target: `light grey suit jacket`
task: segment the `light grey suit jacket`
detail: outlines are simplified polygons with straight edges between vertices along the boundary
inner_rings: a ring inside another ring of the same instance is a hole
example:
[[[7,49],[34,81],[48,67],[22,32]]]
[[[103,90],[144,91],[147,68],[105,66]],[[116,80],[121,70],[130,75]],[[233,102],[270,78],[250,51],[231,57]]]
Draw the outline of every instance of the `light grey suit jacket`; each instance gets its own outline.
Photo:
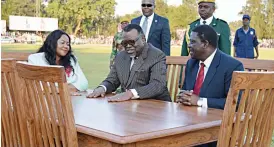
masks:
[[[130,69],[131,59],[129,55],[124,51],[121,52],[116,56],[113,68],[111,70],[108,76],[101,84],[107,88],[107,93],[110,93],[114,91],[121,85],[122,91],[131,89],[135,89],[140,97],[140,99],[148,98],[167,101],[171,101],[171,99],[167,88],[166,73],[166,61],[165,54],[160,50],[156,48],[150,44],[146,45],[141,54],[135,61],[133,65],[131,71]]]

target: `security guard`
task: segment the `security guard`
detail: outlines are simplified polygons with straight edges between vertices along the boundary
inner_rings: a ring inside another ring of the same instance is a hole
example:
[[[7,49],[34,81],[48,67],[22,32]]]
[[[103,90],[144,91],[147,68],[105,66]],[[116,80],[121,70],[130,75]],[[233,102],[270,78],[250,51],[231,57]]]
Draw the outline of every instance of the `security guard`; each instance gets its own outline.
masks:
[[[119,42],[121,42],[122,36],[122,30],[121,32],[117,32],[114,37],[113,40],[112,47],[112,51],[110,57],[110,68],[112,67],[114,60],[114,59],[118,52],[117,47],[118,45],[119,47]],[[125,20],[121,22],[121,29],[123,30],[129,23],[130,22]]]
[[[181,56],[188,56],[189,54],[188,46],[189,38],[190,34],[193,29],[199,25],[209,25],[213,27],[218,34],[219,39],[218,44],[218,48],[225,53],[229,55],[231,54],[231,48],[230,33],[230,29],[228,25],[224,20],[217,18],[214,17],[213,14],[216,8],[215,7],[215,0],[199,0],[198,3],[199,8],[198,9],[199,14],[201,18],[193,22],[188,26],[187,31],[185,35],[183,43],[181,52]]]
[[[234,57],[256,59],[259,57],[258,46],[259,42],[258,42],[255,30],[256,29],[250,28],[249,24],[251,19],[249,15],[243,15],[243,19],[242,17],[243,23],[243,27],[238,29],[236,32],[233,45],[234,45]],[[254,56],[254,47],[256,51],[256,56]]]

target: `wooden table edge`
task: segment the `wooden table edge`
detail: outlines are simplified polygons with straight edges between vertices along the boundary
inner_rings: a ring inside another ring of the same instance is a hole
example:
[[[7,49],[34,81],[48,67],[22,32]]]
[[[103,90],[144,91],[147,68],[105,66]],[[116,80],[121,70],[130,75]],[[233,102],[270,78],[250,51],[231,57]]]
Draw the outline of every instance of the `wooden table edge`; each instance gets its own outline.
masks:
[[[180,127],[169,129],[141,134],[129,136],[122,136],[116,135],[109,133],[93,129],[88,128],[80,125],[76,125],[77,131],[77,132],[107,140],[113,142],[120,144],[126,144],[131,143],[148,140],[158,138],[174,135],[180,134],[197,131],[197,130],[201,130],[210,128],[217,127],[221,125],[221,120],[217,120],[219,121],[214,121],[205,123],[197,124],[189,126]]]

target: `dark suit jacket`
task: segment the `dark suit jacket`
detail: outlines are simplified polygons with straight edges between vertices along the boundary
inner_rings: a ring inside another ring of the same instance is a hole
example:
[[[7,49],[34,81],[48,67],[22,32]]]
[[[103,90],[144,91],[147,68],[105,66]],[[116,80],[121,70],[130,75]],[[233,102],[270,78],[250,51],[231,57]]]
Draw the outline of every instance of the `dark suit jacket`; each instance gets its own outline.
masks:
[[[218,50],[217,51],[209,68],[200,91],[200,97],[207,98],[208,106],[210,108],[224,109],[225,104],[227,95],[229,90],[233,71],[242,71],[244,70],[243,65],[241,62],[225,54],[222,51]],[[201,61],[194,59],[189,59],[186,66],[185,77],[185,79],[183,87],[184,90],[193,90],[194,88],[195,83],[199,67],[199,62]]]
[[[171,101],[170,95],[166,86],[167,85],[166,76],[166,59],[164,53],[151,45],[146,45],[140,56],[135,61],[130,71],[131,57],[124,51],[121,52],[116,56],[114,64],[108,76],[108,77],[100,84],[106,86],[108,94],[116,90],[120,85],[123,92],[127,89],[136,89],[137,92],[141,99],[150,98],[167,101]]]
[[[154,17],[152,22],[149,34],[147,40],[148,43],[150,43],[157,48],[161,50],[168,56],[170,56],[170,45],[171,39],[169,23],[168,19],[165,18],[158,15],[154,13]],[[142,16],[141,16],[131,20],[131,23],[140,25],[141,20]]]

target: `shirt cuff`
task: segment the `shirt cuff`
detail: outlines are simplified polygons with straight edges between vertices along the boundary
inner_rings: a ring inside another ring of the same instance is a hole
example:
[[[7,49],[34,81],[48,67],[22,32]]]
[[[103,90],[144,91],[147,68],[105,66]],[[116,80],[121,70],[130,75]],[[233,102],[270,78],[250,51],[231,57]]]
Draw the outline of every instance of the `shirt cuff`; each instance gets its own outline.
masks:
[[[207,99],[208,98],[200,98],[197,103],[198,105],[198,106],[206,108],[208,108]]]
[[[137,94],[139,93],[135,90],[137,89],[130,89],[131,93],[132,91],[133,97],[130,99],[139,99],[141,97]]]
[[[99,85],[99,87],[103,87],[105,91],[104,92],[108,91],[107,90],[107,88],[103,85]]]

